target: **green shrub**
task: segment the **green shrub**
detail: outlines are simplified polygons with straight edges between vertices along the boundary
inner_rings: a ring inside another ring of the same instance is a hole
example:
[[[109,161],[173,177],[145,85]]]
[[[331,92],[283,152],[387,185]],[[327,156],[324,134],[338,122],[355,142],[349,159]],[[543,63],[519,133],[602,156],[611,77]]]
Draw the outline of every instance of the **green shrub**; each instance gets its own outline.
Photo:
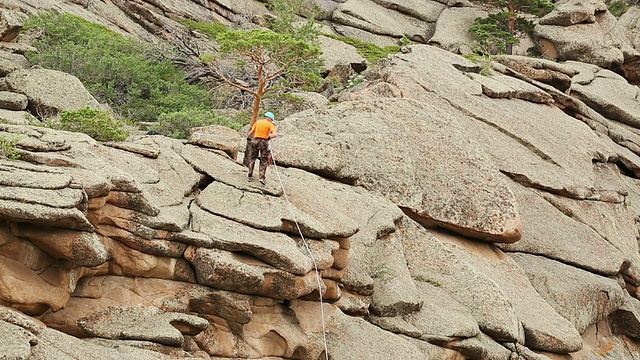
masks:
[[[92,95],[101,102],[108,103],[115,112],[122,117],[136,121],[155,121],[160,114],[181,111],[187,108],[211,108],[211,102],[207,88],[189,84],[185,80],[185,73],[164,57],[159,55],[150,45],[124,37],[100,25],[94,24],[75,16],[67,14],[62,15],[45,14],[28,19],[24,29],[39,28],[44,30],[44,35],[33,44],[39,51],[26,54],[29,61],[42,67],[63,71],[74,75],[80,79]]]
[[[608,6],[608,10],[617,18],[618,18],[622,15],[629,10],[630,6],[628,2],[624,0],[615,0],[611,2],[610,2]]]
[[[473,25],[468,30],[475,34],[480,42],[485,44],[484,47],[488,50],[492,51],[492,54],[512,54],[514,45],[519,43],[519,38],[525,35],[532,34],[535,23],[534,18],[543,16],[551,11],[555,7],[554,3],[548,0],[474,0],[473,2],[494,8],[495,12],[491,13],[486,17],[480,17],[476,18]]]
[[[11,160],[16,160],[20,159],[20,154],[17,149],[18,138],[14,137],[6,137],[0,134],[0,158],[4,157],[5,158]]]
[[[495,59],[499,55],[494,55],[492,51],[488,50],[488,46],[486,41],[474,41],[471,46],[473,52],[462,56],[481,66],[480,73],[481,75],[488,76],[491,74],[491,64]]]
[[[238,130],[249,122],[249,117],[244,123],[233,120],[226,117],[217,116],[210,110],[205,110],[189,109],[183,111],[166,114],[161,114],[153,129],[158,133],[169,137],[185,139],[189,137],[191,128],[196,127],[212,125],[221,125]]]
[[[56,129],[83,133],[88,135],[98,141],[121,141],[126,139],[129,135],[129,131],[123,128],[124,124],[114,119],[109,112],[86,108],[79,110],[69,110],[61,112],[59,120],[55,121],[51,121],[48,125],[52,128]]]
[[[214,40],[217,35],[221,32],[228,30],[227,26],[219,22],[209,23],[202,22],[198,21],[188,20],[184,20],[179,22],[191,31],[197,31],[207,36],[209,39]]]
[[[355,47],[360,54],[368,61],[371,63],[374,63],[390,54],[396,53],[400,51],[400,46],[392,46],[380,47],[374,44],[365,42],[361,40],[354,38],[343,36],[339,36],[331,34],[324,34],[327,36],[334,39],[342,41]]]
[[[412,45],[415,43],[411,40],[410,40],[406,35],[402,37],[400,41],[400,46],[405,46]]]
[[[316,4],[310,8],[305,0],[271,0],[266,6],[275,14],[275,18],[268,19],[268,27],[272,30],[277,33],[290,35],[296,39],[316,44],[320,33],[320,24],[316,19],[321,15],[322,11]],[[304,16],[304,20],[301,20],[300,14]]]

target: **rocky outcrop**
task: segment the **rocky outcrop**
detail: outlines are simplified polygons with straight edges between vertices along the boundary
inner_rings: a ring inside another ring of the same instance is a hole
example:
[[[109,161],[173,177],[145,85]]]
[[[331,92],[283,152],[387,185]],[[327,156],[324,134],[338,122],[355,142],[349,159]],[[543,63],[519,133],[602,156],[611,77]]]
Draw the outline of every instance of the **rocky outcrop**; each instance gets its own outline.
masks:
[[[455,112],[441,111],[436,105],[425,106],[413,101],[393,99],[344,103],[319,114],[316,110],[297,114],[281,126],[281,130],[292,134],[274,147],[282,164],[299,167],[321,174],[328,174],[338,179],[360,185],[389,198],[420,221],[436,223],[462,233],[488,240],[510,242],[519,240],[520,234],[520,223],[516,207],[512,200],[512,193],[505,187],[501,187],[499,177],[489,175],[493,172],[485,154],[476,152],[466,145],[471,139],[465,139],[455,118]],[[453,159],[461,168],[443,168],[434,160],[445,157]],[[478,193],[476,198],[467,197],[470,188],[487,188],[487,193]],[[492,218],[484,218],[484,212],[478,212],[478,208],[491,209]],[[464,177],[458,182],[453,174],[459,174],[464,167]],[[395,160],[393,168],[381,167],[391,162],[391,156]],[[360,115],[364,110],[370,115],[366,120]],[[405,131],[406,127],[413,129],[407,136]],[[405,119],[400,123],[393,123],[397,119]],[[376,128],[376,132],[369,131],[370,126]],[[323,129],[332,129],[328,135]],[[318,151],[322,152],[323,156],[317,157]],[[419,161],[414,154],[421,154]]]
[[[608,10],[605,3],[598,0],[587,2],[567,0],[558,2],[554,10],[539,20],[534,30],[535,36],[544,56],[548,58],[562,60],[573,60],[597,65],[604,68],[617,69],[625,68],[627,73],[635,73],[640,52],[632,46],[625,34],[624,28]]]
[[[0,294],[3,302],[43,322],[36,328],[25,320],[12,325],[22,329],[23,338],[10,337],[15,354],[49,354],[58,351],[32,345],[91,337],[103,339],[90,345],[130,355],[142,351],[123,344],[141,343],[147,356],[214,356],[318,358],[325,351],[315,311],[321,295],[330,336],[350,345],[344,334],[366,333],[355,338],[385,358],[400,358],[387,342],[401,341],[403,358],[438,357],[507,358],[520,353],[535,358],[535,351],[569,353],[581,350],[591,327],[608,319],[620,323],[632,321],[633,290],[639,285],[636,215],[623,205],[633,188],[616,165],[620,156],[635,162],[634,97],[621,95],[611,100],[601,95],[626,86],[622,77],[595,67],[504,58],[500,76],[482,77],[476,64],[433,47],[415,46],[372,69],[366,82],[341,96],[342,103],[299,112],[278,123],[280,136],[272,146],[278,166],[265,186],[246,183],[244,168],[236,162],[240,134],[214,127],[195,129],[187,143],[156,136],[138,136],[121,143],[101,144],[87,137],[38,127],[1,125],[2,136],[14,137],[23,160],[1,162],[2,268]],[[577,99],[573,106],[585,115],[577,120],[555,106],[564,89]],[[553,276],[559,265],[577,286],[569,290],[539,278]],[[327,349],[332,357],[350,358],[353,348],[330,342]],[[620,276],[625,287],[607,277]],[[600,126],[588,127],[587,115]],[[121,356],[104,349],[106,358]],[[15,83],[17,93],[29,87]],[[590,294],[609,293],[606,300]],[[345,314],[366,315],[366,321]],[[525,122],[518,115],[530,114]]]
[[[619,19],[619,24],[627,31],[627,35],[631,43],[636,49],[640,48],[640,24],[638,21],[640,13],[640,7],[636,6],[631,6]]]
[[[488,10],[466,1],[417,1],[359,0],[323,1],[305,1],[305,9],[316,7],[321,11],[315,16],[324,21],[322,30],[325,34],[348,36],[380,46],[398,45],[403,36],[417,43],[427,43],[454,52],[464,54],[471,52],[475,38],[468,30],[476,18],[485,16]],[[162,1],[140,1],[132,3],[125,1],[42,1],[36,6],[24,1],[1,0],[0,8],[7,8],[0,16],[0,36],[6,36],[5,42],[12,40],[23,24],[25,15],[41,12],[70,13],[106,26],[116,32],[149,41],[159,37],[172,42],[172,34],[185,30],[180,19],[186,19],[203,22],[218,22],[228,26],[264,26],[272,15],[264,3],[256,0],[234,1],[223,0],[206,2],[187,0],[166,2]],[[539,20],[532,38],[521,39],[521,44],[514,47],[515,54],[526,55],[531,47],[538,47],[545,58],[586,62],[617,71],[630,81],[637,82],[640,77],[638,68],[640,61],[639,46],[635,38],[637,11],[634,6],[618,20],[608,12],[606,5],[600,0],[586,1],[567,0],[558,2],[554,10]],[[354,47],[343,43],[338,46],[346,49],[336,56],[327,56],[327,71],[331,71],[333,63],[361,62]],[[336,43],[325,39],[320,44],[326,54],[334,54]],[[201,48],[215,51],[215,47],[205,43],[195,33],[194,40],[201,43]],[[26,37],[19,47],[25,47]]]
[[[277,166],[270,167],[266,185],[246,181],[246,170],[237,160],[242,138],[235,130],[212,127],[194,129],[188,142],[149,135],[135,135],[120,143],[100,143],[86,136],[37,126],[0,124],[0,138],[15,140],[19,160],[0,159],[0,355],[10,358],[49,359],[211,359],[215,358],[452,359],[633,359],[639,335],[640,263],[638,217],[640,162],[636,88],[619,75],[594,64],[505,57],[484,76],[479,65],[437,47],[416,44],[370,68],[363,83],[334,95],[339,104],[320,103],[277,122],[279,137],[271,144]],[[79,2],[43,2],[40,9],[72,12],[118,28],[120,32],[142,34],[159,26],[176,25],[174,17],[227,21],[237,16],[267,13],[264,4],[251,2]],[[425,42],[437,18],[457,11],[432,2],[418,9],[414,1],[360,1],[320,2],[346,27],[388,40],[421,33]],[[95,104],[75,78],[28,66],[19,54],[0,58],[7,92],[0,92],[0,104],[13,112],[31,114],[41,104],[55,111]],[[545,22],[574,27],[606,18],[599,3],[578,7],[565,2]],[[76,89],[74,96],[38,84],[44,77],[65,83],[64,89]],[[14,7],[35,12],[34,6],[12,1]],[[117,11],[145,16],[136,21]]]
[[[469,7],[453,7],[444,9],[438,18],[433,36],[429,39],[428,44],[439,47],[451,52],[465,54],[473,52],[471,45],[475,39],[473,35],[468,30],[473,24],[476,18],[485,17],[489,14],[485,11],[480,9]]]
[[[3,108],[11,110],[23,110],[29,106],[30,113],[42,120],[54,117],[60,112],[66,110],[76,110],[86,108],[100,109],[99,104],[76,77],[59,71],[35,68],[37,69],[24,69],[13,71],[4,78],[7,88],[12,92],[24,95],[28,101],[23,100],[24,106],[3,106]],[[60,91],[51,92],[48,87],[51,83],[60,85]]]

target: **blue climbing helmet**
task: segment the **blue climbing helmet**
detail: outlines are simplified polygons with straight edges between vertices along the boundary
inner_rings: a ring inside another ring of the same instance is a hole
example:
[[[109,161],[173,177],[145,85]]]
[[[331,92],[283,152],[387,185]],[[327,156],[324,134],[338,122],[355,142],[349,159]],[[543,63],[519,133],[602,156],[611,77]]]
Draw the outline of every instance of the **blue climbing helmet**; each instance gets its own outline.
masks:
[[[269,118],[273,121],[275,121],[275,115],[271,112],[266,112],[264,115],[264,116]]]

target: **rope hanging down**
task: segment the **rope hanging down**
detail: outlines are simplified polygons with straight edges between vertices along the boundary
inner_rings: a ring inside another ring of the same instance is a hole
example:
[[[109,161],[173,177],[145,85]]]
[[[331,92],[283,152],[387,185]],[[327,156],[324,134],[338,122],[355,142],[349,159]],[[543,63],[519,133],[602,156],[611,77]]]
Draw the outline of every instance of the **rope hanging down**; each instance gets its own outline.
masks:
[[[324,347],[325,359],[329,360],[328,349],[327,345],[325,321],[322,285],[320,276],[316,260],[311,251],[309,245],[303,235],[296,217],[283,185],[277,166],[272,148],[270,151],[271,161],[281,187],[291,215],[293,219],[299,234],[308,253],[312,260],[314,266],[319,295],[320,303],[322,326],[322,330]]]

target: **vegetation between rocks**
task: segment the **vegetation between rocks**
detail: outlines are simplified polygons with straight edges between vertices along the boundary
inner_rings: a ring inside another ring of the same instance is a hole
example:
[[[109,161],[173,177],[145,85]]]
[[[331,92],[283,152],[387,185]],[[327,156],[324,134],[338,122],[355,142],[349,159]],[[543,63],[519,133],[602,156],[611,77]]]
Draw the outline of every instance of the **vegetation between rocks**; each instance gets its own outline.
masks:
[[[311,87],[317,88],[321,80],[318,70],[320,50],[316,45],[296,38],[289,34],[279,34],[269,30],[253,29],[248,31],[240,30],[232,30],[223,32],[217,35],[216,39],[220,47],[220,55],[207,54],[200,59],[225,83],[252,95],[253,101],[251,124],[255,122],[259,114],[262,99],[268,93],[274,90]],[[247,74],[251,74],[250,79],[256,79],[250,82],[242,80]]]
[[[17,148],[18,138],[16,137],[0,135],[0,158],[5,158],[11,160],[16,160],[20,159],[20,154]]]
[[[384,58],[389,55],[400,51],[400,46],[395,45],[391,46],[381,47],[371,43],[365,42],[361,40],[354,38],[349,37],[330,34],[325,34],[325,36],[341,41],[350,45],[354,46],[357,50],[367,61],[371,63],[375,63],[379,60]],[[402,38],[407,40],[404,42],[411,42],[406,38]]]
[[[214,23],[207,23],[198,21],[188,20],[183,20],[179,22],[191,31],[196,31],[204,35],[211,40],[214,40],[219,33],[229,30],[224,24],[218,22]]]
[[[48,126],[55,129],[76,132],[80,132],[88,135],[98,141],[121,141],[126,139],[129,135],[129,131],[124,128],[124,123],[117,120],[108,112],[94,109],[84,108],[86,109],[61,111],[60,117],[47,123]]]
[[[428,283],[436,287],[442,287],[442,284],[438,281],[434,279],[426,277],[421,275],[416,275],[418,276],[413,277],[414,280]]]
[[[69,73],[79,78],[88,90],[98,101],[109,104],[118,115],[132,121],[154,121],[162,114],[168,114],[186,109],[210,109],[212,104],[211,98],[206,87],[188,84],[185,80],[185,73],[170,61],[156,53],[151,45],[129,39],[106,28],[69,14],[45,14],[32,17],[26,23],[25,30],[36,28],[41,29],[42,34],[33,44],[39,52],[26,53],[27,58],[32,64]]]
[[[617,18],[618,18],[628,11],[631,6],[631,3],[627,1],[623,0],[614,0],[616,1],[611,1],[608,5],[608,9],[611,13],[613,15]]]
[[[270,29],[232,30],[219,23],[206,23],[188,20],[180,21],[188,30],[201,33],[218,43],[221,52],[214,54],[205,54],[198,59],[216,75],[215,79],[203,79],[198,83],[186,81],[186,72],[171,61],[185,54],[177,48],[167,47],[161,50],[149,44],[127,38],[100,25],[94,24],[74,15],[49,13],[31,17],[22,31],[37,29],[40,33],[32,43],[39,51],[25,54],[32,64],[69,73],[77,77],[98,101],[109,105],[117,118],[131,123],[157,122],[153,129],[163,135],[180,138],[189,137],[190,127],[219,124],[238,129],[249,122],[248,115],[243,110],[249,105],[251,109],[251,121],[255,121],[263,104],[282,111],[282,115],[299,107],[298,101],[293,101],[285,95],[293,90],[316,91],[323,80],[320,74],[322,63],[317,39],[320,33],[316,19],[320,9],[305,7],[304,0],[274,0],[268,5],[276,16],[266,20]],[[85,111],[66,113],[65,118],[52,125],[75,131],[88,131],[91,137],[112,141],[127,136],[106,120],[112,115]],[[400,46],[381,47],[352,38],[330,35],[334,38],[352,45],[371,63],[400,50]],[[216,114],[216,107],[222,109],[236,109],[241,116],[230,118]],[[69,118],[82,122],[75,125],[66,122]],[[403,44],[412,43],[404,37]],[[246,96],[251,96],[254,100],[246,101]],[[101,132],[95,128],[105,126]]]
[[[160,115],[157,121],[152,128],[159,134],[175,138],[189,138],[191,128],[212,125],[222,125],[237,130],[241,128],[242,124],[227,117],[219,116],[215,115],[212,110],[190,109],[183,110],[183,111]]]
[[[513,45],[518,44],[521,36],[528,35],[533,31],[534,23],[529,16],[522,16],[525,15],[542,16],[548,13],[554,8],[554,4],[548,0],[476,0],[474,1],[489,6],[498,11],[490,14],[486,17],[475,19],[474,25],[470,27],[469,31],[473,33],[478,37],[480,45],[473,51],[490,51],[493,53],[512,54]]]

